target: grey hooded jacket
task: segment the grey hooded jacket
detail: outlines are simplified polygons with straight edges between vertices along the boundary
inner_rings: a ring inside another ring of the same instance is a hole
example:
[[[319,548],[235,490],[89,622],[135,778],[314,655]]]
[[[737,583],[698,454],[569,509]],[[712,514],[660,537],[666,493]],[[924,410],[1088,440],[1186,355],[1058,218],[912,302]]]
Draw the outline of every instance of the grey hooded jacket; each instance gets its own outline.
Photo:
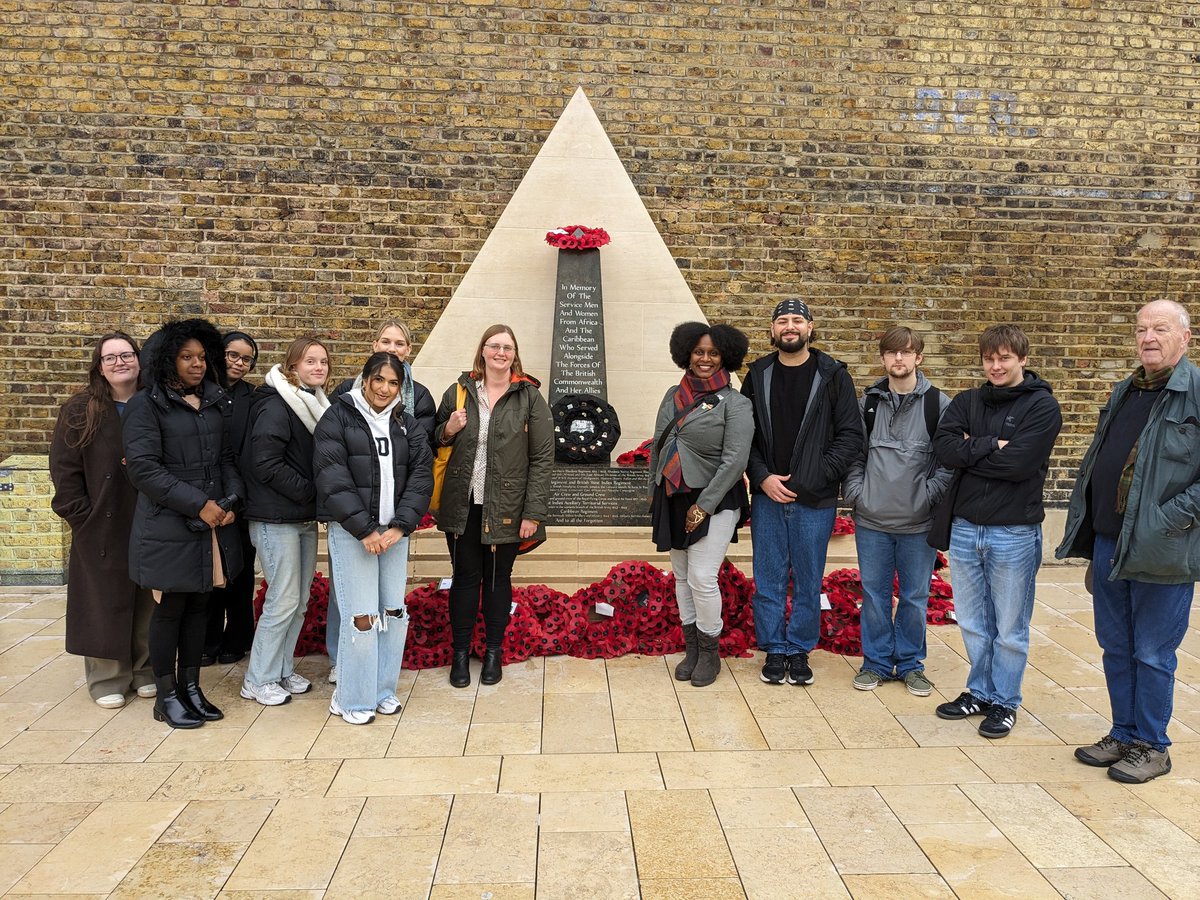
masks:
[[[843,482],[843,500],[852,509],[855,522],[870,529],[895,534],[914,534],[929,531],[932,506],[944,496],[954,472],[936,461],[924,413],[924,395],[933,385],[918,371],[916,388],[898,402],[888,387],[888,378],[882,378],[865,391],[859,403],[860,415],[868,397],[875,394],[878,398],[872,434],[867,435],[866,448],[852,465]],[[949,398],[943,395],[938,405],[941,414],[949,404]]]

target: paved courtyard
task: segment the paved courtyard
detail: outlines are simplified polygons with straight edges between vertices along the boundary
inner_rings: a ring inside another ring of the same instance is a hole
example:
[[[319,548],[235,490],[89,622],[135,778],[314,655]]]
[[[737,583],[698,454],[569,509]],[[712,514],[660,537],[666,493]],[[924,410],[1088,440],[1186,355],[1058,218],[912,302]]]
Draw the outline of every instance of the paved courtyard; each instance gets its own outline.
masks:
[[[928,672],[938,688],[931,698],[912,698],[899,683],[866,694],[850,688],[857,660],[816,652],[812,687],[766,686],[758,678],[759,659],[731,659],[716,685],[699,691],[671,679],[672,658],[630,657],[604,662],[550,657],[508,667],[500,686],[453,690],[444,669],[403,673],[403,715],[356,728],[329,716],[325,657],[306,658],[301,667],[316,690],[271,710],[237,697],[242,666],[205,669],[205,688],[227,719],[193,732],[175,732],[152,720],[147,699],[113,712],[97,708],[82,686],[82,663],[63,653],[62,589],[0,589],[0,894],[112,897],[678,898],[895,897],[1200,898],[1200,631],[1189,630],[1178,672],[1172,775],[1132,788],[1073,761],[1072,749],[1105,733],[1107,702],[1081,569],[1052,567],[1041,572],[1024,706],[1010,738],[990,743],[968,723],[939,721],[932,709],[963,689],[967,663],[956,627],[930,628]]]

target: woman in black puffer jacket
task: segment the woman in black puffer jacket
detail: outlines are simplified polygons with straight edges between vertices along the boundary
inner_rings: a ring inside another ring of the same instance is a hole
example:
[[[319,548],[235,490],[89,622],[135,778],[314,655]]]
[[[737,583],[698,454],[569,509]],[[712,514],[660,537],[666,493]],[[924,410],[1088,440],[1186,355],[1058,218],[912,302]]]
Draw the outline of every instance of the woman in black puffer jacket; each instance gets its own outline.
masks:
[[[351,724],[368,724],[378,712],[387,716],[401,711],[395,690],[401,666],[408,625],[405,602],[409,534],[416,529],[427,509],[432,491],[432,454],[425,431],[404,408],[401,398],[404,369],[393,354],[373,353],[362,370],[362,388],[342,394],[322,417],[313,436],[318,518],[329,523],[328,543],[341,618],[337,686],[329,711]]]
[[[129,577],[142,586],[153,590],[157,603],[149,628],[150,659],[157,687],[154,717],[176,728],[192,728],[223,716],[202,694],[199,683],[209,593],[241,569],[241,549],[233,512],[217,502],[244,494],[230,439],[231,402],[224,388],[224,348],[218,331],[204,319],[167,322],[147,343],[143,372],[148,388],[130,399],[123,422],[124,449],[129,479],[138,492],[129,548]]]

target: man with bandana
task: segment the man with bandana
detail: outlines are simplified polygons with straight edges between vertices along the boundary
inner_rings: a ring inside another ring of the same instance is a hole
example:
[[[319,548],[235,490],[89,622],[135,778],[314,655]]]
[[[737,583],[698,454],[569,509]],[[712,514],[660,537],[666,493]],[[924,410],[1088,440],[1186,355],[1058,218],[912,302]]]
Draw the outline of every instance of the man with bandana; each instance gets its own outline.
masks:
[[[1191,335],[1188,312],[1177,302],[1158,299],[1138,311],[1135,336],[1139,365],[1131,376],[1117,384],[1100,415],[1093,441],[1084,457],[1069,506],[1064,538],[1055,555],[1091,559],[1095,626],[1111,705],[1112,729],[1097,742],[1074,751],[1083,764],[1106,768],[1110,777],[1123,783],[1143,783],[1171,771],[1166,728],[1172,713],[1176,652],[1187,630],[1195,583],[1200,577],[1200,421],[1200,371],[1186,356]]]
[[[741,392],[752,401],[755,417],[755,434],[746,470],[753,493],[751,516],[755,594],[753,599],[757,644],[767,654],[760,677],[769,684],[811,685],[814,677],[808,658],[819,638],[821,582],[842,479],[863,448],[863,427],[853,381],[843,363],[812,347],[815,321],[806,302],[786,298],[775,307],[771,323],[771,343],[776,351],[750,364]],[[790,577],[793,592],[791,616],[786,613]]]

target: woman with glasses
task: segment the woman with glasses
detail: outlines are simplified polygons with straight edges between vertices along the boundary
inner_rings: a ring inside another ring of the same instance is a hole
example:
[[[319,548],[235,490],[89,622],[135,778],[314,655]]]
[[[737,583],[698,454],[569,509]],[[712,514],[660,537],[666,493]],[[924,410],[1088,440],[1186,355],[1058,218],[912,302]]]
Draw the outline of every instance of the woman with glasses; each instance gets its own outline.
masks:
[[[219,332],[203,318],[169,322],[147,341],[145,373],[148,388],[131,398],[123,422],[123,439],[129,479],[139,493],[129,540],[129,567],[132,580],[153,591],[157,602],[149,627],[149,653],[157,688],[154,718],[176,728],[195,728],[224,716],[202,693],[199,680],[210,592],[241,571],[241,546],[232,507],[245,493],[229,437],[233,406],[223,385],[225,373],[224,347]]]
[[[253,598],[255,586],[255,549],[249,534],[249,524],[245,517],[239,517],[236,526],[242,549],[243,565],[241,572],[224,587],[213,590],[208,609],[208,619],[202,665],[229,664],[242,660],[250,649],[254,634]],[[231,434],[234,454],[240,466],[240,454],[246,441],[249,414],[256,398],[255,385],[245,380],[247,375],[254,370],[258,355],[257,343],[250,335],[240,331],[230,331],[223,338],[229,397],[232,401]]]
[[[404,370],[398,358],[386,352],[377,352],[368,359],[362,370],[362,388],[341,394],[322,418],[313,436],[318,518],[329,523],[329,549],[341,612],[340,671],[329,711],[351,725],[368,724],[377,714],[396,715],[401,709],[395,692],[403,658],[408,623],[405,596],[409,537],[427,511],[432,489],[432,455],[426,434],[401,404]]]
[[[446,390],[436,414],[435,443],[453,448],[447,464],[438,515],[438,529],[446,533],[453,569],[449,608],[453,638],[453,657],[449,682],[457,688],[470,685],[469,661],[471,636],[482,599],[486,647],[479,683],[494,684],[502,679],[502,645],[512,600],[511,571],[523,541],[529,548],[544,539],[553,452],[553,425],[549,407],[539,392],[539,382],[524,372],[512,328],[498,324],[486,329],[480,341],[472,369]],[[457,402],[460,388],[465,394],[463,403]]]
[[[51,508],[71,526],[72,536],[67,593],[66,652],[82,656],[88,692],[99,706],[112,709],[124,706],[131,688],[141,697],[154,697],[155,687],[150,667],[147,632],[154,603],[149,592],[138,587],[128,576],[128,540],[137,494],[126,475],[120,423],[128,402],[141,387],[137,344],[131,336],[117,330],[101,337],[93,348],[86,386],[63,405],[53,434],[49,457],[50,474],[55,490]]]
[[[313,461],[313,432],[330,404],[323,391],[330,365],[327,347],[315,337],[301,337],[292,342],[282,365],[276,365],[268,372],[251,415],[249,440],[241,460],[247,491],[245,516],[266,577],[267,588],[240,696],[268,706],[279,705],[311,689],[310,681],[294,671],[294,653],[306,613],[316,561],[318,539]]]

